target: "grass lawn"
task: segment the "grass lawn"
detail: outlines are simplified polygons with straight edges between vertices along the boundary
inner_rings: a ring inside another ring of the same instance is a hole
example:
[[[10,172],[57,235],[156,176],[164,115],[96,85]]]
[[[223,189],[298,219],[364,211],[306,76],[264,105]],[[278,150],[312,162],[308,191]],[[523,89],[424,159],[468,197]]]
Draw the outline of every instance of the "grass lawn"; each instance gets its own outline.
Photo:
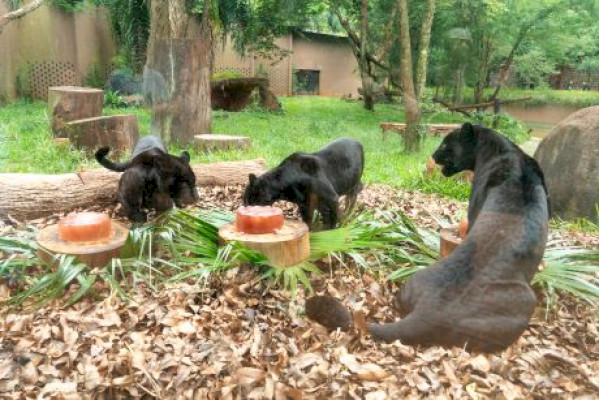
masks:
[[[341,137],[351,137],[363,142],[366,154],[366,165],[364,181],[385,183],[395,186],[411,187],[419,181],[418,177],[427,159],[439,143],[439,138],[427,137],[419,154],[404,154],[401,139],[397,134],[389,133],[386,140],[382,141],[379,123],[385,121],[404,121],[403,107],[396,105],[377,104],[375,113],[364,110],[359,102],[349,102],[334,98],[316,97],[281,98],[285,112],[281,114],[266,113],[259,110],[252,110],[236,113],[214,112],[213,132],[251,136],[252,146],[246,151],[238,151],[203,154],[191,150],[193,162],[208,162],[257,158],[265,158],[269,167],[275,166],[284,158],[295,151],[314,151],[334,139]],[[52,144],[45,103],[30,103],[16,102],[0,108],[0,172],[60,173],[73,171],[80,167],[97,167],[95,160],[86,158],[81,152]],[[105,114],[134,113],[138,115],[142,135],[149,133],[150,117],[148,111],[141,109],[105,109]],[[438,112],[424,115],[425,122],[461,122],[461,116]]]
[[[531,96],[532,98],[523,104],[534,106],[535,105],[543,105],[548,104],[579,108],[599,105],[599,91],[565,90],[541,89],[530,89],[502,88],[499,95],[499,99],[510,99]],[[469,104],[473,102],[473,91],[470,87],[464,90],[464,104]],[[495,88],[486,88],[484,94],[487,99],[493,92]]]

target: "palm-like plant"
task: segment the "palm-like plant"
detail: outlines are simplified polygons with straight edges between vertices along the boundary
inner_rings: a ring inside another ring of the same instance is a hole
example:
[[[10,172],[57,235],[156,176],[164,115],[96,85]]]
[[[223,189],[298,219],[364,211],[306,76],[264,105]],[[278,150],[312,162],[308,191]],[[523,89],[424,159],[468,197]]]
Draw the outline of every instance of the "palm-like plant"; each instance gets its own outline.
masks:
[[[311,254],[309,259],[295,266],[280,268],[270,266],[264,255],[234,242],[219,246],[218,228],[233,220],[232,214],[219,211],[200,211],[193,213],[182,210],[174,210],[165,214],[153,224],[132,230],[122,251],[122,258],[112,260],[106,267],[90,270],[70,256],[56,256],[50,265],[38,257],[39,247],[35,241],[35,230],[27,230],[14,237],[0,239],[0,278],[18,279],[23,288],[8,301],[8,305],[42,306],[52,300],[62,298],[65,292],[70,292],[65,305],[73,304],[86,294],[94,294],[95,283],[102,282],[124,298],[129,288],[142,284],[157,291],[163,284],[192,279],[205,282],[211,276],[244,264],[254,265],[262,271],[262,277],[272,281],[295,294],[299,285],[311,291],[309,275],[321,272],[314,262],[324,259],[334,260],[337,265],[352,265],[386,275],[387,279],[398,282],[406,280],[416,272],[434,263],[439,257],[438,233],[416,227],[412,221],[401,212],[369,212],[351,215],[339,229],[315,232],[310,234]],[[599,302],[599,250],[561,249],[557,243],[549,243],[545,256],[545,267],[533,278],[533,286],[540,288],[545,293],[548,308],[554,304],[558,293],[568,293],[595,305]],[[75,291],[70,290],[71,285],[79,285]],[[33,268],[39,270],[34,274],[29,273]]]

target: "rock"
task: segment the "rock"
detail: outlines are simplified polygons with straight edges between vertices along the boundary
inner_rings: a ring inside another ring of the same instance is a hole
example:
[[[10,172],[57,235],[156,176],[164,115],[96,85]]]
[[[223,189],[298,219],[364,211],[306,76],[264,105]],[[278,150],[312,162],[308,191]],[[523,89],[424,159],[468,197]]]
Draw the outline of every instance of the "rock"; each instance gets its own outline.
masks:
[[[599,201],[599,106],[594,106],[577,111],[558,124],[539,145],[534,157],[539,163],[544,173],[550,199],[553,214],[565,219],[584,217],[596,222],[598,218],[596,208]]]

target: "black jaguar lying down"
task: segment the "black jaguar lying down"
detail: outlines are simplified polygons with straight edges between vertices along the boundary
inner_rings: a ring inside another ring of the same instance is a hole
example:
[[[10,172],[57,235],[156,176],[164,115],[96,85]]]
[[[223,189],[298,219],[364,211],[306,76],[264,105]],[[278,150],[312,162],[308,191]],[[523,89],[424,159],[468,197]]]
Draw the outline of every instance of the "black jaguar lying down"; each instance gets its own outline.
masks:
[[[300,213],[304,222],[311,226],[314,210],[318,210],[322,216],[326,227],[330,229],[335,227],[338,217],[338,204],[339,196],[346,195],[346,209],[352,208],[362,187],[361,181],[364,165],[364,155],[362,145],[353,139],[342,138],[336,140],[314,153],[295,153],[283,160],[280,165],[258,177],[253,174],[249,174],[249,184],[246,188],[244,195],[244,205],[269,205],[278,200],[287,200],[298,205]]]
[[[172,208],[173,202],[179,207],[183,207],[187,203],[197,201],[198,197],[195,185],[196,178],[189,164],[190,157],[188,152],[183,151],[180,157],[168,154],[161,139],[152,135],[141,138],[133,150],[131,159],[122,163],[115,163],[105,158],[111,149],[105,146],[96,151],[95,156],[98,162],[108,169],[119,172],[124,172],[120,178],[117,197],[129,219],[135,222],[143,222],[147,221],[147,215],[141,208],[153,208],[160,212]]]
[[[396,323],[368,325],[369,332],[377,340],[392,341],[398,339],[404,344],[417,345],[465,346],[470,350],[492,352],[504,349],[518,339],[527,327],[536,303],[536,298],[529,284],[541,261],[547,238],[549,205],[543,174],[535,160],[525,154],[508,139],[485,127],[464,124],[460,130],[453,131],[444,140],[433,156],[436,162],[443,166],[442,173],[447,176],[466,170],[474,170],[474,179],[468,210],[470,229],[465,239],[450,256],[417,273],[404,285],[397,298],[402,319]],[[327,326],[346,328],[352,324],[350,315],[340,302],[330,296],[316,296],[306,302],[307,316]]]

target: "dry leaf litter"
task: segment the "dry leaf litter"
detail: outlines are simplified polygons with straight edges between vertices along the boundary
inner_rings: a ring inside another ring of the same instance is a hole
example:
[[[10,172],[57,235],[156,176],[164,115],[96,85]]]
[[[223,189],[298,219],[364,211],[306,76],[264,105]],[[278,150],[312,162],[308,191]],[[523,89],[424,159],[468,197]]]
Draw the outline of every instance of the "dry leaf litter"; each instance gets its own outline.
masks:
[[[295,299],[261,280],[253,268],[244,265],[204,284],[177,284],[157,293],[141,287],[127,303],[113,295],[97,302],[88,298],[65,310],[54,304],[31,314],[4,310],[0,316],[0,398],[87,399],[137,398],[208,399],[361,399],[370,400],[423,398],[506,399],[597,399],[599,391],[599,335],[597,311],[565,297],[547,319],[541,303],[529,329],[509,350],[493,355],[469,353],[461,349],[413,348],[397,342],[390,344],[377,343],[357,332],[329,332],[303,316],[304,292],[300,289]],[[390,321],[395,318],[393,295],[397,288],[370,275],[346,268],[330,267],[324,275],[313,278],[312,283],[318,293],[326,292],[344,300],[351,309],[366,312],[369,320]],[[360,195],[361,208],[400,208],[421,226],[438,229],[440,224],[454,222],[464,214],[467,205],[436,196],[399,190],[380,185],[370,185]],[[200,188],[201,207],[235,210],[240,204],[241,187]],[[570,244],[596,248],[599,240],[597,236],[552,232],[553,237]],[[55,222],[59,216],[34,221],[40,226]],[[288,203],[284,207],[287,215],[297,217],[296,211]],[[8,296],[8,288],[0,285],[0,299]],[[9,224],[0,227],[0,235],[13,230]],[[119,217],[118,208],[112,207],[107,211]]]

